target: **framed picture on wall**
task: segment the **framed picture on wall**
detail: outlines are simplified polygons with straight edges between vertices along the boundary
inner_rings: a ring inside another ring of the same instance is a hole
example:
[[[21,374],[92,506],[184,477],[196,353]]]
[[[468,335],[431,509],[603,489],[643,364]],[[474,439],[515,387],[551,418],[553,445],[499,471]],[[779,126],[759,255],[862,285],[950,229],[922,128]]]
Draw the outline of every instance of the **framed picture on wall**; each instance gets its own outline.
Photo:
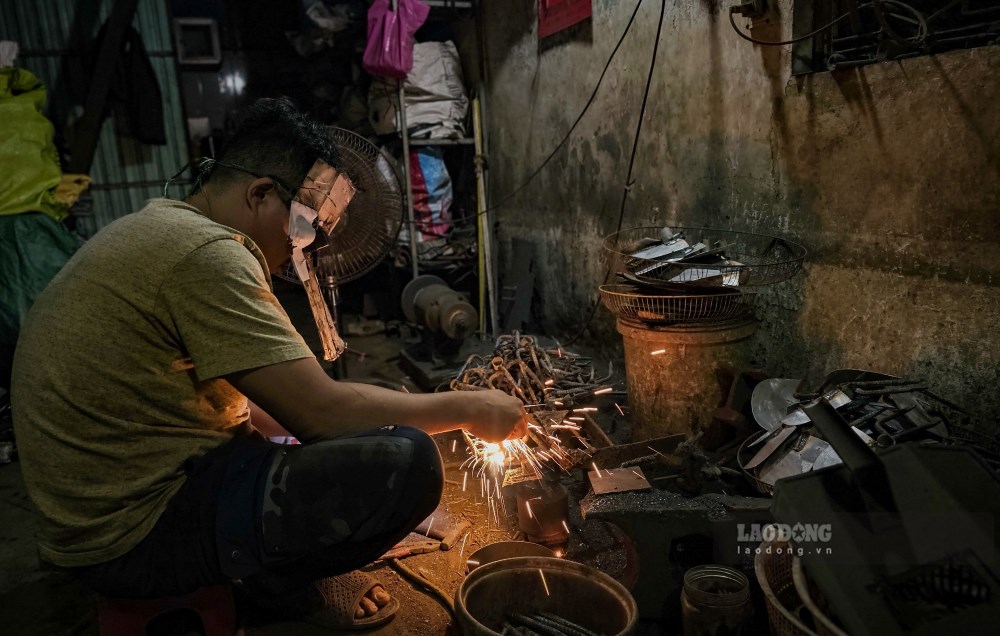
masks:
[[[217,20],[210,18],[192,17],[174,18],[174,33],[177,59],[182,65],[209,66],[221,64],[222,57]]]

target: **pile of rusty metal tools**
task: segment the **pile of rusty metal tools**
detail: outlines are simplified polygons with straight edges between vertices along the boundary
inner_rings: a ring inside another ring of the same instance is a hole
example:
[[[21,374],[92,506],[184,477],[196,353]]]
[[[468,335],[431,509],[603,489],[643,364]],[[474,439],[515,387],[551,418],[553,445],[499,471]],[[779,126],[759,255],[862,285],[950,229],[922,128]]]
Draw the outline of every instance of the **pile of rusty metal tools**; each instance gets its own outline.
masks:
[[[807,402],[823,396],[858,436],[869,446],[885,449],[902,442],[921,441],[974,447],[994,470],[1000,468],[1000,444],[964,425],[964,410],[932,392],[920,381],[865,370],[845,369],[831,372],[818,390],[808,390],[798,380],[774,379],[763,381],[754,390],[754,415],[763,430],[746,439],[738,455],[741,468],[762,493],[770,495],[777,480],[841,463],[841,459],[812,423],[802,407]]]
[[[527,407],[548,407],[552,410],[573,406],[590,399],[603,390],[611,390],[602,383],[610,379],[612,372],[610,365],[607,376],[597,377],[589,358],[565,352],[560,346],[548,349],[539,346],[535,338],[515,332],[511,335],[502,335],[497,340],[493,356],[489,359],[479,355],[471,355],[451,386],[452,390],[469,390],[498,389],[520,398]]]
[[[472,355],[451,383],[452,390],[475,390],[498,389],[521,399],[533,420],[529,428],[529,435],[542,459],[550,459],[563,470],[586,459],[593,448],[611,445],[610,441],[589,416],[596,408],[578,406],[590,402],[595,396],[611,393],[613,388],[604,384],[613,375],[611,364],[606,375],[598,377],[590,359],[564,351],[558,344],[550,349],[540,346],[536,338],[515,333],[498,337],[492,357]],[[582,449],[572,449],[562,443],[576,440]]]

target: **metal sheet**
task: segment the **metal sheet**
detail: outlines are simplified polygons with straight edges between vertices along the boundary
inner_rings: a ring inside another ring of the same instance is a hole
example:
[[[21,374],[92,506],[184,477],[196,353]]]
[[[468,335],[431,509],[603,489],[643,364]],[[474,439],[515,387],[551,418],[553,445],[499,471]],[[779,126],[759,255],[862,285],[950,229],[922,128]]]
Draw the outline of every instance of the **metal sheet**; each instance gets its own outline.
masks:
[[[597,471],[588,471],[588,477],[595,494],[599,495],[608,493],[647,490],[651,488],[640,467],[630,468],[604,469]]]
[[[788,413],[788,408],[800,401],[793,395],[801,380],[793,379],[771,378],[761,382],[754,388],[751,399],[751,407],[754,418],[759,425],[766,430],[773,431],[781,425],[781,421]]]

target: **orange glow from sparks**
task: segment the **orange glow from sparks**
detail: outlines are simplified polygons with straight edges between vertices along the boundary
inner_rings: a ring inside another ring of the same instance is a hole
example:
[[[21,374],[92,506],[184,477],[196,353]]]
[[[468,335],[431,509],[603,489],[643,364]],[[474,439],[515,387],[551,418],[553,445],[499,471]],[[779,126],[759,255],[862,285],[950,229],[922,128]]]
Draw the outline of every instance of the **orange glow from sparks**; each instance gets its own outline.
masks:
[[[554,556],[557,558],[562,558],[563,556],[563,551],[558,549],[556,551],[555,549]]]

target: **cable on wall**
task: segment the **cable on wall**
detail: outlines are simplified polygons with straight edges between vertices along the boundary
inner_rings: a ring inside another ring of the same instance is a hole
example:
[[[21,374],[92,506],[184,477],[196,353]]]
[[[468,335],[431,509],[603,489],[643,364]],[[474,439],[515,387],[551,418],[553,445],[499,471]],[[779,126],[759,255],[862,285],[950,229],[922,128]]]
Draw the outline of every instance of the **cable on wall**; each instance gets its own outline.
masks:
[[[623,189],[616,229],[616,233],[621,231],[625,213],[628,195],[634,183],[632,175],[649,94],[657,57],[659,43],[664,20],[666,0],[661,0],[661,6],[656,35],[654,39],[650,63],[637,122],[625,181]],[[600,303],[595,301],[589,317],[579,331],[568,340],[566,344],[571,344],[580,338],[586,331],[593,321]],[[607,269],[602,284],[606,284],[611,270]]]
[[[561,140],[543,161],[529,175],[520,185],[507,194],[503,196],[496,202],[478,214],[484,215],[502,206],[528,186],[533,180],[547,165],[564,146],[594,101],[605,76],[611,64],[632,26],[643,0],[638,0],[630,18],[616,45],[611,53],[589,98],[574,122]]]
[[[849,12],[842,15],[831,22],[819,28],[808,34],[788,40],[782,41],[769,41],[756,39],[743,32],[737,25],[735,21],[735,15],[740,9],[740,5],[735,5],[730,7],[729,16],[730,23],[734,31],[742,38],[756,44],[771,46],[779,46],[797,43],[810,38],[831,28],[851,15]],[[873,6],[870,4],[858,5],[858,8],[867,8]]]

